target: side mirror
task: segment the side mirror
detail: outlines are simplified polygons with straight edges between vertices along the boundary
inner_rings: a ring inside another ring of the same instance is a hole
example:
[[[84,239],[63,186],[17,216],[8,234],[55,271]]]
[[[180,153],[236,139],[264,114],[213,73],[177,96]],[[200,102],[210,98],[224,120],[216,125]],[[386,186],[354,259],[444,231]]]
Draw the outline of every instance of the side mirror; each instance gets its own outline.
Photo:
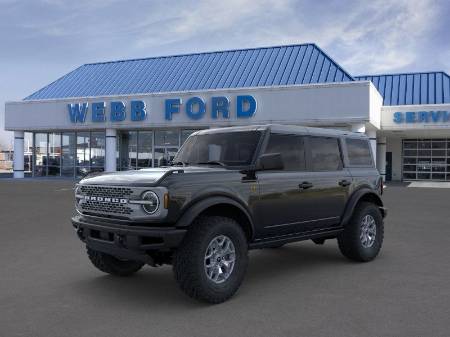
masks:
[[[257,170],[281,170],[285,167],[284,166],[281,154],[279,153],[267,153],[269,154],[264,154],[259,157],[257,166]]]

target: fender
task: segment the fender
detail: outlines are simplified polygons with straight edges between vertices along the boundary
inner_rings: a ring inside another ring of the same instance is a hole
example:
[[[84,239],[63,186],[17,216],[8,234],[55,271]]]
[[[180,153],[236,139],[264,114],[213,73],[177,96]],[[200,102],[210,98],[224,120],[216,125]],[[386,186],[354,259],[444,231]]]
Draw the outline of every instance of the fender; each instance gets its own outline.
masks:
[[[210,207],[216,205],[222,204],[233,206],[241,210],[248,220],[251,227],[252,236],[254,232],[254,226],[251,215],[247,210],[242,204],[230,197],[226,196],[205,196],[205,197],[190,204],[180,218],[176,221],[176,227],[185,227],[189,226],[196,217],[205,210]]]
[[[363,187],[353,192],[348,201],[343,214],[341,222],[341,225],[344,226],[348,223],[358,202],[365,196],[370,196],[370,198],[373,198],[379,207],[382,213],[383,217],[385,217],[386,213],[385,209],[384,209],[382,200],[381,200],[380,196],[371,189],[367,187]]]

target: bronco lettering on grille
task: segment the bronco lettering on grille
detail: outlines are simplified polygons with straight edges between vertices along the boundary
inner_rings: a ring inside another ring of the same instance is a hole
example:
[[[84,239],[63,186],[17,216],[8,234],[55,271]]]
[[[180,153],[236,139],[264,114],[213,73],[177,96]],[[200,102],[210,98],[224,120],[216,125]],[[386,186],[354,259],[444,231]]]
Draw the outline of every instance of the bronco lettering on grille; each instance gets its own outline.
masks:
[[[128,199],[122,198],[100,197],[102,196],[90,196],[86,195],[85,197],[84,195],[84,200],[89,201],[95,201],[105,203],[126,204],[128,203]]]

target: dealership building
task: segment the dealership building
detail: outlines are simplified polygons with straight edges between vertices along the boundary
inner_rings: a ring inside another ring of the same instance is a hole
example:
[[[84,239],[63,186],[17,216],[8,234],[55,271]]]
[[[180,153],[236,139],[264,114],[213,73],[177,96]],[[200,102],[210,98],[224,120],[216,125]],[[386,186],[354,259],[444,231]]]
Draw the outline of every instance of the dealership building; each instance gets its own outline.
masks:
[[[370,139],[378,168],[387,180],[408,181],[417,180],[450,181],[450,77],[444,72],[429,72],[356,76],[347,72],[314,43],[283,46],[211,52],[87,64],[83,65],[20,101],[5,103],[5,129],[14,131],[14,178],[23,178],[25,172],[30,171],[32,176],[80,176],[88,172],[126,170],[164,165],[171,159],[185,139],[197,129],[242,125],[276,123],[344,129],[367,134]],[[33,141],[29,153],[24,153],[24,133],[31,133]]]

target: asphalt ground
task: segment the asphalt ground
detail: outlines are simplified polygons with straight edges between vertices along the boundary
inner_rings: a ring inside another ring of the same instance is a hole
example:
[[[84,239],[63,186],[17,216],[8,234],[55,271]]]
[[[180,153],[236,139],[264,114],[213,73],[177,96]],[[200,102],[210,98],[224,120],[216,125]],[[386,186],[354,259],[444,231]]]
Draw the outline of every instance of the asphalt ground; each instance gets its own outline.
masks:
[[[131,278],[117,278],[102,274],[91,265],[69,222],[73,210],[72,181],[27,180],[19,182],[6,179],[0,181],[0,336],[31,336],[36,337],[91,336],[184,336],[337,336],[450,336],[450,189],[409,188],[389,185],[383,197],[390,212],[385,225],[385,243],[380,255],[374,262],[362,264],[350,262],[341,256],[334,240],[326,242],[324,247],[307,242],[291,244],[279,249],[251,251],[248,273],[240,290],[229,302],[213,306],[199,303],[186,297],[176,286],[170,265],[155,269],[147,267]]]

